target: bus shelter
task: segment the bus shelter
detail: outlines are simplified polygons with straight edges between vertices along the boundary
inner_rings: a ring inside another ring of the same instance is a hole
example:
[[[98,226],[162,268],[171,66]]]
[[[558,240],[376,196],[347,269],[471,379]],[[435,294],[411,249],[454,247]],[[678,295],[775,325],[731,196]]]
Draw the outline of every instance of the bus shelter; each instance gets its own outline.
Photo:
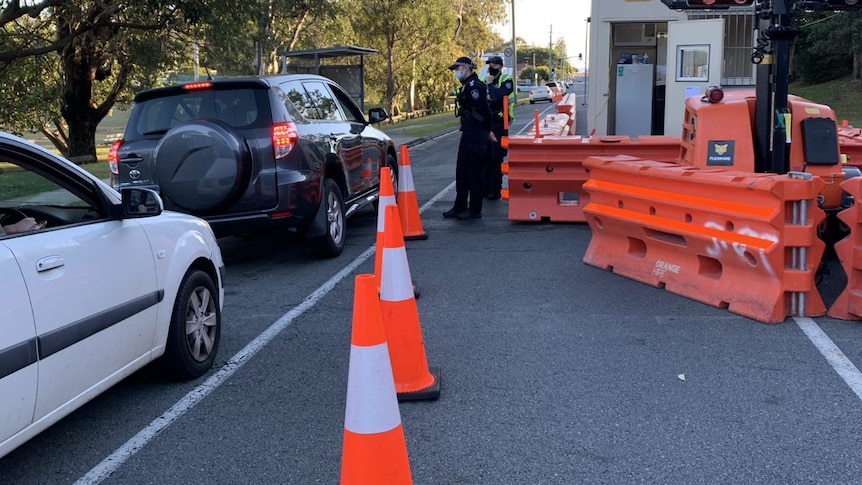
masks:
[[[319,49],[292,51],[280,50],[276,52],[281,58],[281,74],[317,74],[333,80],[343,87],[364,112],[364,56],[379,53],[376,49],[352,46],[340,46]],[[352,58],[358,58],[358,63],[340,62]],[[328,59],[336,59],[336,62],[322,62]]]

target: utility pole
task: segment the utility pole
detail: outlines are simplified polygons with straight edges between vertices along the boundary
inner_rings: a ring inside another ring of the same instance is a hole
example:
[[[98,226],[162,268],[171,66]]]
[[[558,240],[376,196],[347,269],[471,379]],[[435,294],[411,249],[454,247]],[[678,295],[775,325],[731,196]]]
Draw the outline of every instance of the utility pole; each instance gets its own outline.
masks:
[[[584,59],[584,71],[583,75],[584,81],[584,100],[583,105],[588,107],[588,90],[589,82],[588,75],[589,65],[588,61],[589,43],[589,32],[591,21],[591,17],[587,17],[585,20],[585,36]]]
[[[533,83],[534,85],[538,85],[536,65],[536,54],[534,50],[533,55],[533,62],[534,78]]]
[[[515,81],[516,86],[519,78],[519,72],[517,71],[518,65],[518,61],[516,44],[515,25],[515,0],[511,0],[511,8],[512,30],[512,46],[513,58],[512,77]]]
[[[552,69],[553,63],[553,54],[552,45],[553,47],[552,38],[553,27],[551,24],[550,28],[549,41],[549,47],[548,64],[549,70]]]

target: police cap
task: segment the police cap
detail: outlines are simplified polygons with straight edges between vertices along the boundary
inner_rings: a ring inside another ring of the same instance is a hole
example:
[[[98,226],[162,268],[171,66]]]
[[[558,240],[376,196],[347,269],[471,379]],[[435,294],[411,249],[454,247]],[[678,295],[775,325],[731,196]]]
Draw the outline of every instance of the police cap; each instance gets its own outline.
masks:
[[[503,59],[499,56],[493,56],[489,57],[486,63],[486,64],[490,64],[503,65]]]
[[[461,56],[453,64],[448,67],[449,70],[454,70],[462,66],[466,66],[476,70],[477,66],[470,58]]]

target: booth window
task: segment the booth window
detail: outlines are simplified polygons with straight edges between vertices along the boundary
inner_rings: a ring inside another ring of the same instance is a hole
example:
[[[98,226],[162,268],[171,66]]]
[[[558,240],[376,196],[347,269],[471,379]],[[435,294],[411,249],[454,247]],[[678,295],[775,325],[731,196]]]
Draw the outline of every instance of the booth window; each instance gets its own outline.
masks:
[[[706,82],[709,80],[709,69],[710,47],[707,43],[703,45],[679,45],[677,51],[677,64],[676,81],[683,81]]]

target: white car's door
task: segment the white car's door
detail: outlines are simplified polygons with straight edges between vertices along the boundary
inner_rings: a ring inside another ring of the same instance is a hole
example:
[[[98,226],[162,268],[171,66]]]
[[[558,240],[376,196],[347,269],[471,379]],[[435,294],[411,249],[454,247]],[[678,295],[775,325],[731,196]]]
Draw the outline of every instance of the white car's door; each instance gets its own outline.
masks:
[[[28,296],[23,277],[11,252],[6,246],[0,244],[0,411],[0,444],[32,422],[36,395],[37,374],[36,341],[35,329]]]
[[[43,171],[51,167],[50,162],[32,154],[0,150],[0,161],[15,164],[30,178],[25,186],[38,188],[11,200],[0,201],[8,207],[10,203],[26,214],[49,222],[46,229],[3,239],[15,258],[30,294],[38,344],[39,374],[34,422],[50,415],[63,406],[86,400],[137,368],[141,362],[147,360],[153,346],[158,303],[164,294],[157,286],[154,256],[142,227],[133,220],[113,220],[106,200],[93,183],[69,169],[44,176]]]

